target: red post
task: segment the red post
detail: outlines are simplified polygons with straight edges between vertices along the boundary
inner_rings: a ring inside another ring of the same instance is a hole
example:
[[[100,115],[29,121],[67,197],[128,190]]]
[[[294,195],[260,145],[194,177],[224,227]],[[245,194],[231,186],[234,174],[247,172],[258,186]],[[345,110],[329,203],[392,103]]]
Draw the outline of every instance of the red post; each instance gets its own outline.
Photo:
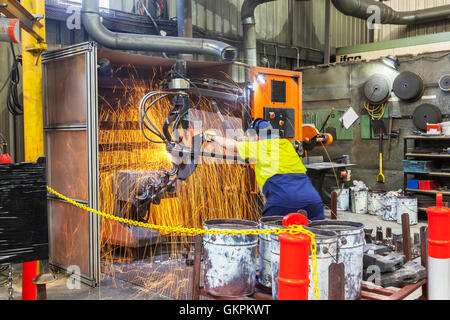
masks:
[[[32,261],[30,262],[26,262],[22,264],[22,300],[36,300],[36,285],[31,283],[31,279],[32,281],[37,275],[37,261]]]
[[[450,259],[450,209],[442,206],[442,193],[437,194],[437,207],[431,207],[427,209],[428,219],[428,239],[429,249],[428,247],[429,256],[434,258],[441,259]]]
[[[311,241],[309,236],[305,234],[291,235],[293,234],[279,234],[280,248],[280,256],[279,275],[277,279],[278,283],[278,300],[308,300],[309,274],[309,250]],[[293,213],[283,217],[283,226],[295,225],[308,225],[308,219],[302,215],[297,213]]]
[[[428,296],[429,300],[450,300],[450,209],[442,206],[443,200],[443,196],[440,192],[437,196],[436,206],[427,209],[428,219],[428,269]]]

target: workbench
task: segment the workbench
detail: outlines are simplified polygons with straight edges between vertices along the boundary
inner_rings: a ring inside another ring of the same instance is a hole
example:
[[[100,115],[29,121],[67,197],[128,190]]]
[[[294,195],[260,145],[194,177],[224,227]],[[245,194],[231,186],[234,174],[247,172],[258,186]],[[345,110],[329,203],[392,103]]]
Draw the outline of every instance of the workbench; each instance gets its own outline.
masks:
[[[329,202],[331,196],[323,189],[324,185],[325,176],[328,174],[333,174],[333,170],[346,168],[349,167],[356,166],[356,164],[348,164],[332,162],[317,162],[319,163],[304,164],[304,165],[308,171],[307,173],[310,178],[312,183],[314,187],[319,193],[321,197],[324,202]]]

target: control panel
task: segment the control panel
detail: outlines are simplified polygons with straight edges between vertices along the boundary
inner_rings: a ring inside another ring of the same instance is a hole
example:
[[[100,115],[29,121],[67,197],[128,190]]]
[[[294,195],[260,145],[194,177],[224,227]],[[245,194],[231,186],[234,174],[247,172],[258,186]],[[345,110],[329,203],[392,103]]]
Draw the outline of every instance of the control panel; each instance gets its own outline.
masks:
[[[295,138],[295,108],[284,108],[268,107],[264,107],[264,120],[269,121],[275,130],[279,130],[279,134],[281,138]]]

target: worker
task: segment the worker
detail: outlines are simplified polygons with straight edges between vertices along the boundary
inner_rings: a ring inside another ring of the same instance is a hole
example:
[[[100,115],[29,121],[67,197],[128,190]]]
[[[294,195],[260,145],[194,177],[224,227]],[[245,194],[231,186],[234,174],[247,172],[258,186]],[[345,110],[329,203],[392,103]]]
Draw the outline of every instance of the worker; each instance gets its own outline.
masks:
[[[254,164],[257,183],[266,200],[263,210],[263,216],[282,216],[302,209],[307,212],[309,220],[324,220],[323,202],[307,175],[305,166],[290,141],[279,137],[269,122],[258,119],[251,122],[243,140],[239,141],[220,136],[213,130],[205,131],[203,135],[205,141],[214,141],[227,150],[237,151],[240,157]]]

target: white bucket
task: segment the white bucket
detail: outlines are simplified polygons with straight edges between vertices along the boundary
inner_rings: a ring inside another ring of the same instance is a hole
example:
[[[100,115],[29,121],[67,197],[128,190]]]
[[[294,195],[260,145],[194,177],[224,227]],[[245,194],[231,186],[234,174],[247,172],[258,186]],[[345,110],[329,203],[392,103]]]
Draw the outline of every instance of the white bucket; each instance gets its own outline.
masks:
[[[397,206],[398,198],[394,196],[385,196],[384,199],[384,205],[382,214],[383,218],[383,220],[392,221],[396,221],[397,219]]]
[[[441,130],[442,134],[446,136],[450,136],[450,122],[442,122],[441,124],[440,122]]]
[[[338,195],[337,200],[337,210],[347,211],[350,207],[350,190],[347,188],[343,188],[345,189],[333,189],[337,194]]]
[[[354,191],[354,211],[355,213],[366,214],[368,213],[368,194],[369,194],[368,190],[361,190],[359,191]]]
[[[397,206],[397,223],[401,225],[402,221],[401,218],[402,214],[406,213],[409,215],[410,221],[410,225],[414,225],[418,223],[418,202],[417,198],[409,197],[398,197]]]
[[[368,213],[372,215],[375,215],[382,216],[382,214],[384,206],[384,199],[385,191],[378,190],[374,190],[369,192],[368,201]]]

